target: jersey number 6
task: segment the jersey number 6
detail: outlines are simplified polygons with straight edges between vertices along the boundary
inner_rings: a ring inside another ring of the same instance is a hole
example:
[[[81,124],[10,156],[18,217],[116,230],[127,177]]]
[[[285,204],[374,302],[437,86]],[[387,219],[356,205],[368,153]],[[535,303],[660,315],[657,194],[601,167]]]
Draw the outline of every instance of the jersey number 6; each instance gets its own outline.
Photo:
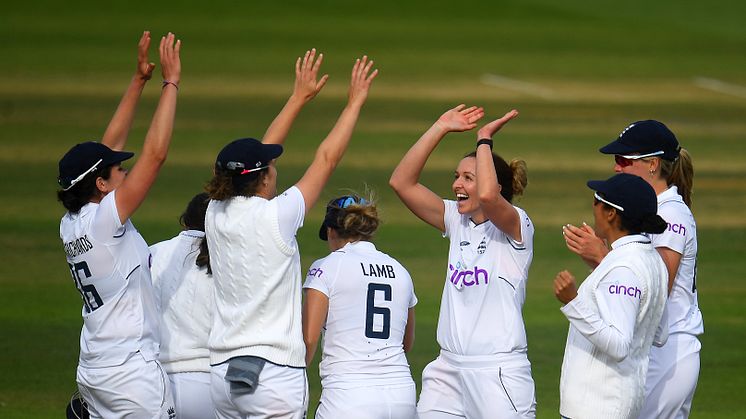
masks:
[[[365,336],[369,338],[382,339],[388,339],[390,335],[391,312],[389,308],[375,306],[375,296],[377,291],[383,292],[385,301],[392,301],[392,289],[389,284],[369,283],[367,294],[366,317]],[[383,326],[381,331],[374,331],[374,315],[379,315],[383,316]]]
[[[101,298],[94,285],[83,285],[80,276],[81,271],[86,278],[88,278],[92,276],[89,268],[85,261],[73,264],[68,263],[69,267],[77,288],[82,297],[85,309],[88,314],[103,306],[103,301]]]

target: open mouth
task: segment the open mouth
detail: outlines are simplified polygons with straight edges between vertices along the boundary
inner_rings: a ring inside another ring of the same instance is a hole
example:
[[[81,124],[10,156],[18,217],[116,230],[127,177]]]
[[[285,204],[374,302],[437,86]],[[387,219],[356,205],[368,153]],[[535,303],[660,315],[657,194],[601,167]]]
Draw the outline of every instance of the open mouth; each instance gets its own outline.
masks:
[[[459,201],[463,201],[468,199],[470,197],[466,194],[460,193],[457,193],[456,196],[456,200]]]

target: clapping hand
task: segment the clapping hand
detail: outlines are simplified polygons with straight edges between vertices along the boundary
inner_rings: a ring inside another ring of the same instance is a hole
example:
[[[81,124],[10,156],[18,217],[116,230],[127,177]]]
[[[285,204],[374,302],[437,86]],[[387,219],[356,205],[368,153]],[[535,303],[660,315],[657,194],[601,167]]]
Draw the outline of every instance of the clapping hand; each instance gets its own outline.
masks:
[[[149,62],[148,55],[148,51],[151,39],[149,31],[144,31],[138,45],[138,59],[136,76],[143,80],[150,80],[156,63]]]
[[[465,104],[461,104],[449,110],[442,115],[441,116],[436,123],[438,126],[447,132],[461,132],[470,130],[476,127],[476,123],[484,116],[484,111],[482,107],[472,106],[467,108]]]
[[[479,139],[491,139],[494,134],[498,131],[508,122],[519,115],[517,110],[513,109],[505,114],[504,116],[489,123],[480,128],[477,135]]]
[[[368,56],[363,56],[362,59],[356,59],[356,60],[351,73],[351,81],[348,96],[348,101],[350,105],[362,106],[367,98],[370,86],[373,80],[378,74],[378,68],[371,71],[374,61],[372,60],[368,60]]]

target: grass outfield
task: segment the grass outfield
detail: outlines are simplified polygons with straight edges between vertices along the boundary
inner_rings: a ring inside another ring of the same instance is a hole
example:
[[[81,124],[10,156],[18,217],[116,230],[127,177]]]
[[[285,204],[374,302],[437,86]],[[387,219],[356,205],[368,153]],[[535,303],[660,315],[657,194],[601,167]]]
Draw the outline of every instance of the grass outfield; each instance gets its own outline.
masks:
[[[403,153],[444,110],[461,102],[480,104],[492,117],[516,107],[522,114],[496,137],[496,150],[507,157],[522,157],[528,162],[530,183],[525,197],[518,202],[536,222],[535,251],[524,311],[540,418],[557,417],[559,371],[568,327],[550,288],[555,272],[568,267],[580,277],[587,269],[565,249],[559,225],[592,220],[587,179],[609,177],[612,160],[596,152],[632,120],[652,118],[666,122],[693,155],[696,173],[693,209],[699,225],[698,291],[705,322],[701,372],[691,418],[746,417],[740,394],[746,386],[744,297],[746,290],[743,256],[746,251],[746,141],[746,27],[742,26],[746,3],[732,0],[720,3],[631,1],[604,7],[596,2],[536,0],[465,6],[445,1],[295,4],[287,1],[263,5],[196,2],[138,8],[124,4],[29,2],[4,5],[0,26],[0,146],[0,245],[3,250],[0,281],[0,418],[59,418],[74,385],[80,325],[80,299],[70,280],[57,234],[62,208],[54,199],[57,160],[74,142],[100,137],[132,73],[139,32],[148,28],[156,34],[173,29],[183,40],[183,73],[172,152],[148,200],[134,217],[135,224],[150,244],[174,236],[178,230],[177,218],[186,203],[208,178],[213,157],[227,141],[241,136],[260,136],[291,90],[293,59],[311,46],[325,52],[324,70],[332,75],[328,86],[298,119],[279,165],[279,187],[291,185],[303,173],[310,156],[341,110],[349,68],[356,54],[369,53],[381,68],[348,152],[321,199],[327,199],[346,188],[361,190],[368,186],[378,193],[385,223],[377,239],[378,247],[399,259],[412,273],[420,302],[417,308],[417,339],[409,360],[418,385],[423,367],[438,354],[435,331],[447,251],[447,240],[412,216],[387,187],[387,178]],[[472,147],[475,133],[449,136],[431,157],[422,181],[444,197],[450,197],[451,173],[461,155]],[[324,209],[317,205],[298,234],[304,267],[328,252],[315,235]],[[157,80],[147,87],[127,148],[138,152],[159,91]],[[312,409],[320,391],[316,364],[309,369]]]

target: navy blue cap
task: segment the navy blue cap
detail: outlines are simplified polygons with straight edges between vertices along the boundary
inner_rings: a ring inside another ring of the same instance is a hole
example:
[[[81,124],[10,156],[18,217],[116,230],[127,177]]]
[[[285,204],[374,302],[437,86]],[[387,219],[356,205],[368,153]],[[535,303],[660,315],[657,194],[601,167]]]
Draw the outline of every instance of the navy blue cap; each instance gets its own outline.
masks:
[[[62,158],[59,162],[59,167],[58,184],[66,191],[82,180],[88,175],[101,168],[119,163],[132,157],[135,153],[129,152],[115,151],[103,144],[91,141],[78,144],[72,147]]]
[[[223,170],[235,176],[245,174],[252,173],[268,167],[270,161],[280,156],[283,151],[283,147],[278,144],[265,144],[253,138],[242,138],[234,141],[226,145],[220,152],[217,157],[215,165],[217,169]]]
[[[655,156],[671,161],[675,161],[678,158],[680,149],[679,142],[673,133],[663,123],[653,120],[645,120],[632,123],[621,132],[617,139],[600,149],[600,153],[619,155],[630,155],[635,154]]]
[[[352,205],[364,205],[369,204],[367,200],[356,195],[346,195],[341,197],[335,198],[329,201],[326,208],[326,214],[319,230],[319,238],[324,241],[328,241],[328,235],[327,228],[331,228],[336,229],[340,228],[338,222],[339,216],[343,211],[346,208]]]
[[[606,180],[591,180],[587,182],[588,187],[596,192],[596,198],[620,211],[624,217],[633,220],[640,220],[653,215],[657,214],[657,196],[652,186],[642,178],[631,174],[619,173]]]

